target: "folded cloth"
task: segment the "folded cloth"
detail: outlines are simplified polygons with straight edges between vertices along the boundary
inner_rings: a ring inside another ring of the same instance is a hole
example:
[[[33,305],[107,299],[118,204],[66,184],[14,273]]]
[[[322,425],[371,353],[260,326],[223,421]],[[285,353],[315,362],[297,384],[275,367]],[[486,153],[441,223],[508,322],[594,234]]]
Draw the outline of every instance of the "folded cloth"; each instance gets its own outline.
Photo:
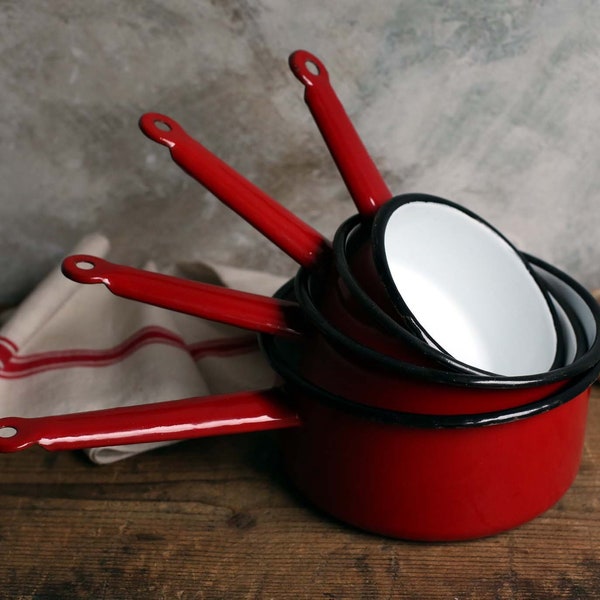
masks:
[[[256,333],[113,296],[105,286],[78,284],[66,278],[57,266],[20,305],[0,329],[0,416],[35,417],[157,402],[182,398],[257,389],[272,386],[276,378],[258,347]],[[171,266],[168,272],[211,281],[246,291],[271,295],[285,281],[280,277],[258,272],[217,265],[184,264]],[[94,463],[107,464],[172,442],[161,442],[94,448],[85,451]],[[92,234],[82,240],[72,253],[107,257],[110,249],[109,241],[101,234]],[[143,268],[157,270],[150,262]]]

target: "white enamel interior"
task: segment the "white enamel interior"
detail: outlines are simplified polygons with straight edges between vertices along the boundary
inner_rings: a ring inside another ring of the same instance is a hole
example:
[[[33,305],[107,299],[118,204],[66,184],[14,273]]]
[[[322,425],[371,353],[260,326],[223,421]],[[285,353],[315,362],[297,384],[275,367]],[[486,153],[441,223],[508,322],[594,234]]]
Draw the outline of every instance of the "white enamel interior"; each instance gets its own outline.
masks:
[[[425,201],[414,201],[399,206],[389,217],[384,234],[384,250],[394,284],[411,312],[428,335],[442,348],[456,359],[480,369],[506,376],[528,375],[547,371],[554,362],[557,345],[555,324],[545,296],[519,256],[505,240],[486,225],[457,209],[445,204]]]

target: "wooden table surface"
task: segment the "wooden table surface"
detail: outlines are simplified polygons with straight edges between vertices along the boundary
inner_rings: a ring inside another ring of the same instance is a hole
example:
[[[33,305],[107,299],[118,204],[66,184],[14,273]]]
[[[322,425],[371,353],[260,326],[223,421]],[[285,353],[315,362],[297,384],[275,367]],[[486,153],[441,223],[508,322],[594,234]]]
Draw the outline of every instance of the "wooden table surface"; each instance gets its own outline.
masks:
[[[189,441],[105,466],[92,465],[82,452],[49,453],[38,448],[0,457],[0,597],[10,599],[231,599],[243,598],[378,599],[390,598],[499,599],[600,598],[600,387],[594,387],[584,455],[578,479],[559,504],[537,519],[515,530],[491,538],[461,543],[431,544],[409,543],[359,532],[333,520],[308,506],[289,486],[281,471],[274,433],[249,434]]]

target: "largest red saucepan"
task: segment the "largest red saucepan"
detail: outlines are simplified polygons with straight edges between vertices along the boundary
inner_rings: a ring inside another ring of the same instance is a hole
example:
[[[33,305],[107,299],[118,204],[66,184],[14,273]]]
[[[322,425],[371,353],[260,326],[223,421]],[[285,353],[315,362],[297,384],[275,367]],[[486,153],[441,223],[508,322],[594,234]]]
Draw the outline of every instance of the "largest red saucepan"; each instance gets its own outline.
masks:
[[[266,356],[283,379],[283,388],[205,398],[195,398],[158,404],[35,419],[0,418],[0,452],[19,450],[36,443],[50,450],[58,450],[116,444],[171,440],[239,432],[283,428],[281,439],[286,468],[294,484],[317,506],[346,523],[380,534],[414,540],[460,540],[495,534],[525,522],[551,507],[568,489],[577,473],[583,445],[590,385],[597,375],[598,367],[583,373],[560,392],[515,409],[468,415],[421,415],[373,407],[368,401],[358,402],[326,392],[306,380],[298,371],[298,356],[303,354],[302,337],[294,341],[263,335],[262,342]]]
[[[354,402],[316,387],[298,374],[297,365],[281,347],[284,341],[265,337],[263,343],[269,357],[286,382],[286,388],[299,412],[304,426],[288,431],[282,438],[286,467],[291,478],[304,494],[323,510],[358,527],[386,535],[414,540],[445,541],[473,538],[495,534],[528,521],[556,503],[570,486],[578,470],[583,446],[590,385],[598,375],[598,366],[582,374],[562,390],[538,401],[511,409],[471,415],[426,415],[375,408],[366,396],[366,403]]]

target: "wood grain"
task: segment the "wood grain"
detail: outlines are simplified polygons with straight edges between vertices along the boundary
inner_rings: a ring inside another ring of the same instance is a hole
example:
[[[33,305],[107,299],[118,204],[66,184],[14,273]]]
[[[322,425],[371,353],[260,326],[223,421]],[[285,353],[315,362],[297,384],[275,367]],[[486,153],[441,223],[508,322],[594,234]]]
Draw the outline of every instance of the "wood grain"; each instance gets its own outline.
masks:
[[[388,539],[354,530],[309,507],[286,482],[277,456],[276,433],[252,434],[192,441],[142,455],[110,466],[92,466],[82,453],[50,453],[37,449],[0,457],[0,598],[29,600],[102,599],[255,599],[286,598],[337,599],[437,598],[451,600],[573,598],[600,598],[600,388],[594,388],[584,455],[577,481],[559,504],[527,525],[495,537],[465,543],[421,544]]]

